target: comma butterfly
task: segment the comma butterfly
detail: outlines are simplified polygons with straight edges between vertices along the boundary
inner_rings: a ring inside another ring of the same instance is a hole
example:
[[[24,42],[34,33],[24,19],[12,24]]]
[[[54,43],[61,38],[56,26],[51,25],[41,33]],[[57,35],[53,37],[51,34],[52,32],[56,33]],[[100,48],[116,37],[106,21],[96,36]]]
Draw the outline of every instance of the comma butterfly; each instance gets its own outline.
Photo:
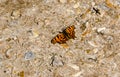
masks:
[[[65,41],[68,41],[70,39],[74,39],[75,37],[75,30],[74,32],[75,26],[73,25],[71,26],[70,26],[65,29],[57,35],[51,40],[51,43],[55,44],[56,43],[63,44],[67,42]]]

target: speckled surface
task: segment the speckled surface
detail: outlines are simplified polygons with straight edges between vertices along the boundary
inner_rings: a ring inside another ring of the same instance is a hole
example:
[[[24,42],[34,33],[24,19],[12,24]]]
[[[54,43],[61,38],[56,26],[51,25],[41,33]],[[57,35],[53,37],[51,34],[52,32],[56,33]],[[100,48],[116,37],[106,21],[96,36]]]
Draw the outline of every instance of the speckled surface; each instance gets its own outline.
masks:
[[[0,77],[120,77],[120,21],[120,0],[0,0]],[[61,44],[52,44],[51,39],[58,34],[61,30],[71,25],[75,25],[76,29],[75,30],[76,39],[71,39],[65,44],[59,45]]]

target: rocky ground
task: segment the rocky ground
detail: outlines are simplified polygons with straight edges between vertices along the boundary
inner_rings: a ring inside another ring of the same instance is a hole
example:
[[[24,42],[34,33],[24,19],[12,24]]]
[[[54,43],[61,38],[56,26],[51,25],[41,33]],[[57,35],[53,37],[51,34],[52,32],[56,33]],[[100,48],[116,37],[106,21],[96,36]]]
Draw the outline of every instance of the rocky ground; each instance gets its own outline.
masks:
[[[120,77],[120,20],[120,0],[0,0],[0,77]],[[52,44],[51,41],[57,34],[70,25],[75,25],[75,34],[76,38],[68,40],[66,44]]]

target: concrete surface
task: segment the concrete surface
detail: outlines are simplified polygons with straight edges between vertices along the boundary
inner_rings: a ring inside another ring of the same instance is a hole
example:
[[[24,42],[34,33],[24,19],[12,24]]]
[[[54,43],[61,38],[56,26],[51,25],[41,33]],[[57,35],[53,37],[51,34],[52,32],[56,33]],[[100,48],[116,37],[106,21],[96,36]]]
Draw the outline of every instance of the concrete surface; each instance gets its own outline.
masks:
[[[0,0],[0,77],[120,77],[120,0]],[[59,45],[61,44],[52,44],[51,39],[57,35],[61,30],[71,25],[75,25],[76,29],[75,30],[76,39],[71,39],[65,44]]]

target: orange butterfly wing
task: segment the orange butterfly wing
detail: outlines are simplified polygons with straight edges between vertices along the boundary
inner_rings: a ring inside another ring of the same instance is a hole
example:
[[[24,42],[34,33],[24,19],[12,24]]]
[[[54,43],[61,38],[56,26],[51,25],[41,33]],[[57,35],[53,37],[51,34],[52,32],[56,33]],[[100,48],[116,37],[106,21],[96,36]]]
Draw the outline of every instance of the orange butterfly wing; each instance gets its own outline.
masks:
[[[74,39],[76,37],[75,34],[75,30],[74,32],[75,26],[73,25],[68,27],[64,30],[63,29],[63,33],[70,39]]]
[[[66,41],[69,39],[65,37],[67,36],[63,35],[65,34],[61,32],[62,33],[60,33],[55,37],[51,40],[51,43],[55,44],[56,43],[62,44],[67,42]]]
[[[56,38],[55,36],[51,41],[51,43],[55,44],[56,43],[62,44],[66,43],[66,41],[70,40],[68,39],[73,39],[77,36],[75,36],[75,30],[74,32],[75,26],[73,25],[68,27],[64,30],[62,31],[64,32],[60,32],[57,36],[56,34]]]

